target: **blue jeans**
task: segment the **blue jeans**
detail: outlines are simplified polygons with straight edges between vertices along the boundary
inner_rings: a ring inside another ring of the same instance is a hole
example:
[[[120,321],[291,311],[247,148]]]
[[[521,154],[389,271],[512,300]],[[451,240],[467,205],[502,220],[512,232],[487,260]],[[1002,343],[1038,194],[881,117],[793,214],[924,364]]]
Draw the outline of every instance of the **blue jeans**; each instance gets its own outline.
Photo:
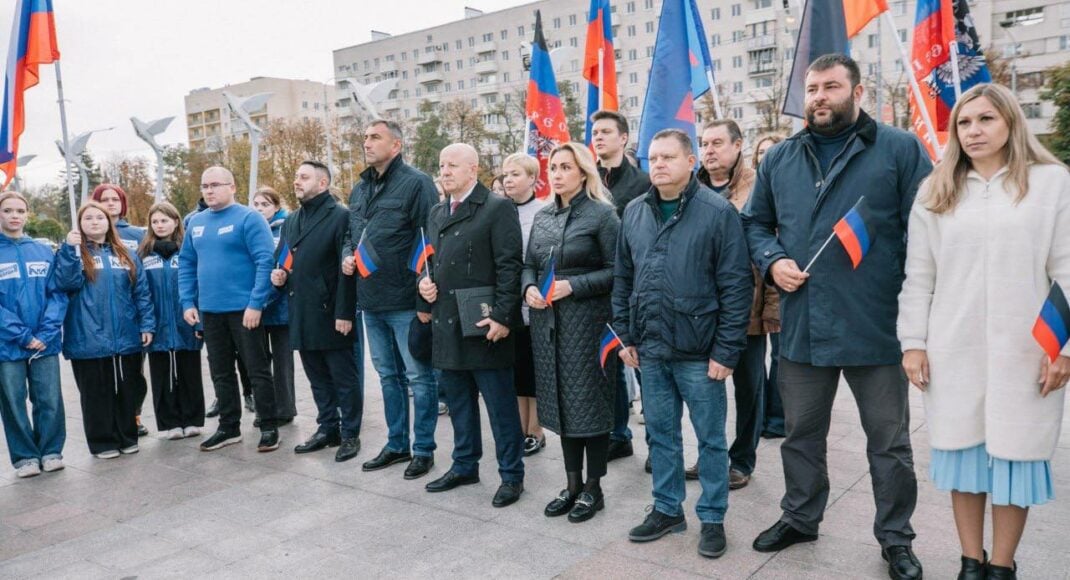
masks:
[[[388,427],[388,439],[385,449],[397,453],[410,453],[409,410],[409,397],[404,383],[401,378],[403,372],[413,392],[413,439],[410,451],[417,456],[431,456],[436,448],[434,436],[437,423],[437,407],[438,397],[436,383],[430,366],[413,358],[408,347],[409,326],[416,315],[414,310],[384,312],[364,312],[368,341],[374,367],[379,375],[382,388],[385,414]],[[399,352],[402,366],[397,365]]]
[[[60,370],[58,356],[52,355],[29,361],[12,361],[0,362],[0,416],[2,420],[11,462],[16,469],[27,463],[38,462],[51,458],[62,458],[62,451],[65,441],[65,413],[60,384]],[[32,425],[26,405],[27,396],[32,407]]]
[[[630,399],[628,395],[627,383],[623,364],[616,364],[616,394],[614,408],[614,427],[610,434],[610,439],[617,441],[631,441],[632,437],[632,433],[628,425],[630,410]]]
[[[777,382],[779,351],[779,333],[769,333],[771,362],[765,389],[764,414],[764,424],[761,432],[781,436],[785,436],[785,428],[784,411]]]
[[[520,421],[512,367],[503,369],[477,370],[440,370],[439,383],[445,393],[454,432],[453,466],[449,469],[458,475],[478,475],[478,463],[482,456],[482,444],[479,399],[480,393],[486,407],[494,441],[501,482],[522,482],[524,477],[523,454],[524,436]]]
[[[643,398],[653,475],[653,494],[656,510],[670,516],[682,515],[682,504],[686,496],[681,423],[683,404],[686,403],[699,444],[699,477],[703,491],[695,508],[701,523],[722,523],[727,509],[728,497],[728,457],[725,430],[727,404],[724,382],[708,378],[708,361],[663,361],[642,357],[640,365],[643,377]]]

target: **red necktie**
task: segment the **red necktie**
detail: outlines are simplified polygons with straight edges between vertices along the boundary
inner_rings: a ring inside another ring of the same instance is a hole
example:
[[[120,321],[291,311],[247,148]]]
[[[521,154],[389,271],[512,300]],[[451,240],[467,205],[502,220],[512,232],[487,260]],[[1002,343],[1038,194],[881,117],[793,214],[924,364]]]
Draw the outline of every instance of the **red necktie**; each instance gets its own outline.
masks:
[[[450,215],[454,214],[461,203],[460,201],[451,201],[450,208]]]

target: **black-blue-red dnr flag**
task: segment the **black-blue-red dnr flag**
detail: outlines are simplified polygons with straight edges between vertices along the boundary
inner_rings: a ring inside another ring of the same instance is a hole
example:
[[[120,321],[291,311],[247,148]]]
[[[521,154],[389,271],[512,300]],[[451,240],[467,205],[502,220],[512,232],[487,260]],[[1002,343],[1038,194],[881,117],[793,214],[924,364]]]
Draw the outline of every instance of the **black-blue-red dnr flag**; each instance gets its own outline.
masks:
[[[1054,362],[1070,338],[1070,306],[1065,295],[1057,282],[1053,282],[1048,296],[1041,309],[1033,329],[1033,336],[1047,354],[1050,360]]]

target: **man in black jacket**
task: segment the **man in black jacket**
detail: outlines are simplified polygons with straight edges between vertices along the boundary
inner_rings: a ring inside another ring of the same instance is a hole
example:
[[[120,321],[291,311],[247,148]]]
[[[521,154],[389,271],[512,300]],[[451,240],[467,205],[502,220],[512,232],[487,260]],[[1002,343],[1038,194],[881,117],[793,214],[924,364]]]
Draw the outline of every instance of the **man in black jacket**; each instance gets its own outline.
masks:
[[[357,304],[362,311],[373,364],[380,378],[389,438],[378,456],[362,465],[364,471],[379,470],[401,462],[409,462],[404,474],[405,479],[415,479],[428,473],[433,465],[438,401],[437,388],[430,365],[413,357],[408,348],[409,329],[415,316],[414,306],[417,298],[417,275],[408,265],[430,209],[437,199],[437,193],[430,177],[406,164],[401,157],[402,135],[400,126],[393,120],[375,120],[366,128],[363,148],[368,166],[351,196],[349,241],[342,271],[352,275],[356,269],[353,252],[362,241],[375,261],[376,270],[367,277],[358,276],[356,283]],[[410,446],[409,399],[406,384],[412,388],[413,439]]]
[[[610,191],[619,217],[623,217],[625,208],[632,200],[648,191],[650,187],[650,180],[646,173],[630,163],[625,157],[625,148],[629,139],[628,122],[624,116],[614,111],[598,111],[592,115],[592,146],[598,158],[598,167],[603,183]],[[614,427],[610,435],[608,457],[609,461],[633,455],[632,434],[628,426],[630,403],[623,365],[618,365],[616,375],[617,388],[614,412]]]
[[[348,211],[329,193],[330,173],[326,166],[316,161],[304,161],[295,172],[294,189],[301,206],[284,224],[276,254],[276,266],[271,275],[272,284],[287,291],[289,300],[290,340],[292,349],[298,351],[318,409],[318,430],[310,439],[295,448],[295,453],[306,453],[341,444],[334,459],[340,462],[356,457],[360,448],[360,432],[364,393],[358,388],[356,364],[352,355],[353,341],[354,291],[351,279],[339,271],[348,231]],[[289,270],[278,266],[279,258],[287,248],[293,261]]]
[[[730,202],[699,183],[692,173],[695,162],[691,137],[678,129],[667,129],[656,134],[649,148],[652,189],[629,204],[625,212],[618,243],[613,294],[614,327],[623,344],[620,356],[625,365],[643,370],[644,408],[651,449],[654,507],[643,523],[630,531],[629,538],[637,542],[650,541],[687,528],[681,505],[686,495],[680,417],[685,402],[699,443],[699,477],[703,491],[696,508],[702,527],[698,551],[702,556],[719,558],[727,548],[723,525],[728,496],[725,383],[745,347],[753,288],[753,278],[740,218]]]
[[[433,336],[432,365],[440,371],[440,384],[445,393],[454,430],[453,464],[447,474],[425,486],[428,492],[440,492],[479,482],[478,465],[482,452],[478,394],[482,394],[493,433],[502,482],[491,504],[499,508],[516,502],[523,490],[523,436],[513,379],[514,347],[510,329],[520,316],[520,275],[522,267],[522,235],[515,206],[508,198],[494,195],[477,181],[478,153],[467,144],[452,144],[440,153],[440,181],[448,198],[433,208],[428,219],[428,235],[435,249],[430,276],[421,278],[419,286],[421,301],[417,306],[422,322],[432,321]],[[476,304],[482,319],[473,325],[486,331],[485,335],[465,337],[458,299],[469,289],[482,289],[493,295],[484,303]]]

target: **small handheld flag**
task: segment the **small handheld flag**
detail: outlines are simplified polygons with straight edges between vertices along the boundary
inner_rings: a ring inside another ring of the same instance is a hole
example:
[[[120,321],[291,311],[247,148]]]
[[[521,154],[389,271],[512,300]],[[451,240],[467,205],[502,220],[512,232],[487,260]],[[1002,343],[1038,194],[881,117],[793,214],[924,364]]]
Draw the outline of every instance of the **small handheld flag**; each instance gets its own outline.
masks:
[[[621,339],[617,335],[609,324],[606,324],[607,330],[602,336],[600,348],[600,366],[604,371],[608,357],[614,350],[623,346]]]
[[[409,264],[409,269],[417,274],[421,274],[430,256],[434,254],[434,247],[427,241],[423,228],[421,228]]]
[[[362,278],[366,278],[375,272],[378,268],[377,264],[378,258],[372,247],[362,234],[361,239],[354,253],[354,256],[358,272]]]
[[[1070,339],[1070,306],[1065,295],[1057,282],[1053,282],[1048,296],[1043,305],[1033,328],[1032,334],[1048,356],[1051,362],[1055,362],[1061,351]]]
[[[293,263],[293,255],[288,245],[284,241],[278,258],[278,267],[285,270],[288,272],[292,271]]]
[[[873,237],[868,225],[869,215],[865,203],[865,199],[863,195],[840,221],[834,227],[834,233],[840,240],[851,259],[853,268],[857,268],[868,251]]]
[[[553,252],[553,247],[551,247],[547,270],[542,280],[539,285],[539,290],[548,308],[552,305],[552,298],[556,284],[555,267],[555,258]]]

